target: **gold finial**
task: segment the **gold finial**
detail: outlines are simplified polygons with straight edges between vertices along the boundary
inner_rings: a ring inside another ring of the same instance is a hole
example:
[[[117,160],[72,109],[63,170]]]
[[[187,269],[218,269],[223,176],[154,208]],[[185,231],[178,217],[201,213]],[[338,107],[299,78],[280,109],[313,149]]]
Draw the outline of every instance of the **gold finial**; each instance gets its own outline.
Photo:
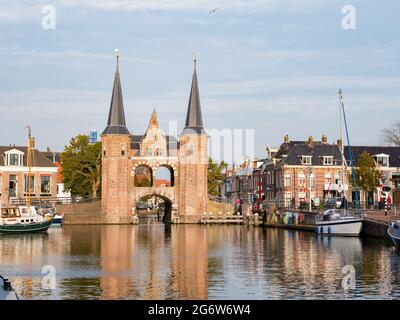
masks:
[[[196,70],[197,58],[196,54],[194,51],[193,54],[194,67]]]
[[[116,48],[115,51],[115,53],[117,61],[117,69],[119,66],[119,49]]]

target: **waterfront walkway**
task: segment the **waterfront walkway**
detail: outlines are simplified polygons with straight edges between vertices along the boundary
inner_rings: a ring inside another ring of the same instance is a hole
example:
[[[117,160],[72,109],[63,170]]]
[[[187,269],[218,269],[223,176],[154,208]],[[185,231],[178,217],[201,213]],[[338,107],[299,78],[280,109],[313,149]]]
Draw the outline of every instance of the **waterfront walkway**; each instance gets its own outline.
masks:
[[[396,211],[394,210],[388,211],[387,215],[385,217],[385,214],[383,210],[378,210],[380,211],[374,210],[368,211],[368,209],[365,213],[364,217],[370,220],[375,220],[377,221],[389,223],[392,220],[399,219],[400,221],[400,211]]]

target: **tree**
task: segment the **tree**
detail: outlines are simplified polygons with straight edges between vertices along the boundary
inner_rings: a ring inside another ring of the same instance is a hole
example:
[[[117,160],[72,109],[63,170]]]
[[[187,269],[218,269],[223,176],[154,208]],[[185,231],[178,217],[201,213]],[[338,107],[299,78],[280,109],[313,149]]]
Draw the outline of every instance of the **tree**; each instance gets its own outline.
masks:
[[[391,125],[385,128],[381,131],[381,137],[383,142],[390,145],[399,146],[400,148],[400,121],[396,121]]]
[[[69,145],[65,146],[64,151],[61,155],[63,182],[66,190],[71,192],[72,195],[77,195],[84,196],[91,195],[92,197],[96,197],[101,187],[101,151],[102,149],[101,142],[97,142],[93,144],[89,142],[89,136],[85,135],[78,135],[70,140]]]
[[[379,183],[380,171],[376,168],[376,164],[372,156],[368,152],[364,151],[360,156],[358,160],[358,167],[354,169],[356,180],[357,187],[365,193],[365,203],[369,202],[368,201],[368,193],[375,190],[378,185],[379,187]],[[354,180],[351,174],[348,178],[353,188],[354,188]]]
[[[219,164],[215,162],[210,158],[209,157],[208,170],[208,194],[216,196],[218,196],[220,192],[220,188],[222,183],[223,183],[225,178],[225,173],[223,172],[227,167],[227,163],[223,162],[222,160]]]

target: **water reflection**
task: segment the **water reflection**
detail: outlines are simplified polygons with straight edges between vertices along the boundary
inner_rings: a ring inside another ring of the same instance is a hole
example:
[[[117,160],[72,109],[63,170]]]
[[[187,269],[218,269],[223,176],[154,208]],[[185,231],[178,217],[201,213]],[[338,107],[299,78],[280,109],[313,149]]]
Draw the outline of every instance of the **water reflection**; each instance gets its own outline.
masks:
[[[393,251],[391,243],[383,240],[335,237],[319,237],[312,233],[236,226],[158,225],[123,226],[67,226],[63,228],[51,228],[47,235],[0,236],[0,272],[11,279],[19,295],[27,299],[244,299],[391,299],[400,297],[399,254]],[[341,285],[343,276],[342,269],[344,265],[354,265],[356,272],[356,289],[344,291]],[[56,290],[42,289],[42,268],[46,265],[53,265],[56,269]]]

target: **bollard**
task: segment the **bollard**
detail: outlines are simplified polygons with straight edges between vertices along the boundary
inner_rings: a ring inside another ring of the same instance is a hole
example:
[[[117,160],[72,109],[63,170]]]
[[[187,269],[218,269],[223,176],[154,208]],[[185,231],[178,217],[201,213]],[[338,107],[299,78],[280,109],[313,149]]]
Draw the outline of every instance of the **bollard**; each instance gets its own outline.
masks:
[[[385,197],[385,209],[384,207],[385,211],[385,216],[387,216],[387,197]]]

